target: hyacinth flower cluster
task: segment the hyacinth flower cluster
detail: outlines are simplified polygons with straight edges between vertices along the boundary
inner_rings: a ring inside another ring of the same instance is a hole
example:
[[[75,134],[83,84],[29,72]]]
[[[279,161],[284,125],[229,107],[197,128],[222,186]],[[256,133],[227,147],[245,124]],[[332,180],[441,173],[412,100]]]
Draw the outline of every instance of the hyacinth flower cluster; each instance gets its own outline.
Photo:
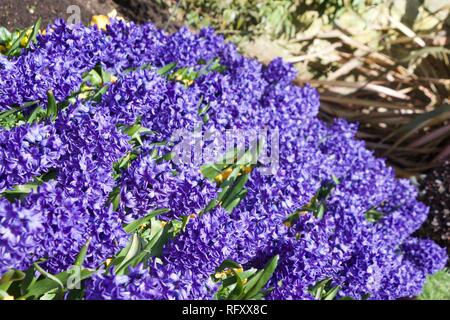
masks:
[[[236,48],[207,28],[195,34],[183,29],[168,35],[149,24],[139,25],[113,19],[105,29],[56,22],[17,56],[0,56],[0,218],[0,276],[12,283],[0,293],[2,297],[82,299],[340,299],[395,299],[419,295],[427,275],[442,269],[447,261],[446,251],[429,240],[413,238],[413,234],[427,217],[428,208],[416,200],[417,192],[408,181],[397,179],[392,169],[366,149],[363,142],[355,139],[356,125],[337,119],[331,126],[318,119],[319,95],[311,86],[294,86],[295,69],[277,58],[267,66],[239,54]],[[194,131],[201,123],[203,131],[249,130],[263,128],[279,135],[279,167],[265,175],[258,166],[235,166],[207,175],[214,163],[175,162],[172,154],[178,140],[171,139],[178,130]],[[74,291],[69,287],[43,285],[50,275],[64,282],[73,266],[81,268],[81,291]],[[37,278],[33,285],[17,285],[23,278],[9,276],[29,272]]]

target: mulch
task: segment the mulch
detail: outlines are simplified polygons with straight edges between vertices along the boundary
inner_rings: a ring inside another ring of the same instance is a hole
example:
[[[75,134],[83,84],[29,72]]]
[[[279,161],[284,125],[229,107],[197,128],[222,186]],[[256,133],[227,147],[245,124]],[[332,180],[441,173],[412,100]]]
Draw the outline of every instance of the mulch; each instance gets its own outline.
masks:
[[[125,17],[130,20],[135,21],[140,23],[148,21],[152,21],[157,27],[164,28],[168,26],[167,31],[173,31],[176,26],[174,21],[169,22],[170,15],[167,9],[157,4],[150,0],[19,0],[0,0],[0,26],[3,26],[10,30],[18,28],[24,28],[33,25],[36,20],[41,17],[43,26],[53,22],[57,18],[68,19],[72,13],[67,11],[68,7],[72,5],[78,5],[80,8],[81,18],[83,23],[89,23],[93,15],[106,14],[116,9],[120,15]]]
[[[423,176],[420,180],[420,187],[421,191],[420,200],[422,201],[430,207],[430,211],[427,220],[419,231],[417,235],[428,238],[431,238],[443,247],[446,247],[450,257],[450,164],[448,162],[441,167],[434,170]],[[450,260],[448,264],[450,267]]]

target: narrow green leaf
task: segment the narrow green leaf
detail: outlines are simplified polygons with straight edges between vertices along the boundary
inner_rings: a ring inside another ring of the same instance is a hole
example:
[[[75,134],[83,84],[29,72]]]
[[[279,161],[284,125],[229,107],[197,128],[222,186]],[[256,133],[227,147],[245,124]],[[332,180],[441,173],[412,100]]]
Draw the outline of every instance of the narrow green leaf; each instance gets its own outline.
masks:
[[[141,248],[141,242],[138,235],[135,232],[133,235],[129,246],[127,246],[126,251],[121,262],[117,265],[116,272],[119,272],[119,270],[125,267],[130,260],[138,254]]]
[[[31,266],[25,273],[25,277],[21,283],[20,286],[21,295],[23,295],[36,283],[37,279],[35,276],[36,269],[33,267],[35,266]]]
[[[227,208],[230,208],[231,210],[237,205],[236,202],[239,203],[242,198],[247,194],[246,190],[243,190],[245,186],[245,185],[249,179],[249,175],[248,174],[244,174],[240,176],[239,176],[236,181],[231,190],[224,196],[222,202],[223,200],[222,207],[225,208],[228,212]],[[234,204],[234,206],[231,205]]]
[[[142,225],[149,222],[151,219],[161,214],[166,213],[170,211],[170,209],[164,208],[160,208],[162,209],[157,209],[150,212],[144,217],[134,221],[125,226],[124,229],[127,233],[131,233],[135,231]]]
[[[266,265],[263,270],[259,271],[255,276],[251,278],[245,286],[244,290],[244,294],[241,299],[246,300],[254,298],[265,286],[272,276],[278,264],[279,256],[277,255],[272,258],[269,261]]]
[[[33,263],[34,268],[44,276],[56,283],[61,289],[64,289],[64,284],[58,278],[46,271],[41,267],[40,267],[38,263]]]
[[[320,204],[317,212],[315,215],[319,220],[323,218],[325,211],[325,206],[324,204]]]
[[[11,41],[10,40],[12,35],[11,34],[7,28],[0,26],[0,44],[4,45],[8,43],[7,42]]]
[[[91,84],[93,86],[97,87],[101,87],[103,83],[102,77],[95,69],[91,69],[83,78],[83,82]]]
[[[204,176],[209,180],[214,182],[215,177],[216,177],[221,173],[223,169],[218,167],[217,165],[203,165],[205,166],[201,166],[200,170],[203,175]]]
[[[175,61],[164,66],[157,71],[158,74],[162,76],[163,76],[169,73],[173,70],[174,70],[177,65],[177,64]]]
[[[10,109],[0,112],[0,120],[4,119],[5,118],[6,118],[12,114],[13,114],[19,111],[21,109],[19,108],[12,108],[14,109]]]
[[[110,86],[105,85],[92,96],[91,100],[98,103],[99,102],[100,102],[103,96],[107,91],[109,87]]]
[[[241,264],[235,261],[227,259],[222,262],[219,267],[216,268],[216,272],[220,272],[226,269],[237,269],[242,268]]]
[[[0,279],[0,290],[2,290],[7,291],[12,283],[16,281],[20,281],[24,279],[26,274],[19,270],[13,269],[4,274]]]
[[[47,278],[37,281],[32,285],[30,287],[27,292],[22,298],[26,299],[32,297],[36,299],[48,292],[61,287],[60,284],[67,283],[68,279],[73,275],[70,271],[66,271],[54,276],[52,276],[58,280],[56,281],[53,279]],[[84,280],[88,278],[95,272],[94,270],[82,269],[80,272],[80,281]]]
[[[47,107],[47,117],[54,121],[56,119],[57,115],[57,106],[55,98],[52,91],[50,89],[47,93],[48,102]]]
[[[87,253],[91,240],[90,238],[89,238],[86,243],[81,249],[76,258],[74,265],[77,266],[82,266],[83,263],[86,257]]]
[[[40,17],[39,17],[33,26],[32,31],[32,32],[29,37],[26,46],[26,48],[29,48],[30,44],[34,42],[35,42],[36,38],[39,33],[42,20]]]
[[[12,44],[10,48],[5,54],[6,56],[10,56],[14,54],[15,52],[20,46],[22,40],[25,36],[27,31],[26,29],[22,31],[21,32],[19,35]]]
[[[365,217],[367,221],[374,223],[378,221],[383,218],[384,214],[384,213],[373,208],[365,212]]]
[[[337,286],[333,288],[329,291],[327,293],[323,298],[323,300],[333,300],[336,296],[340,289],[340,286]]]
[[[31,124],[35,122],[37,119],[39,114],[42,113],[43,113],[43,109],[39,106],[37,106],[30,115],[28,119],[27,118],[27,123]]]

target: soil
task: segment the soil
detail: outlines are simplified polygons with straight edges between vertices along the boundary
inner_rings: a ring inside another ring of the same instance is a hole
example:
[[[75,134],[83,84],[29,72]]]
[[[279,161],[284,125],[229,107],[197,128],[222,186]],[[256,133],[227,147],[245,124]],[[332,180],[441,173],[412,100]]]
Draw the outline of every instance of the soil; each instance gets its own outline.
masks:
[[[450,163],[446,163],[441,167],[424,176],[420,181],[421,187],[421,200],[430,207],[430,212],[427,220],[423,225],[418,234],[423,237],[431,238],[442,246],[447,248],[450,257]]]
[[[0,0],[0,26],[3,26],[10,30],[31,26],[40,16],[43,20],[43,27],[58,18],[68,19],[73,12],[67,12],[68,7],[72,5],[76,5],[80,7],[81,18],[83,23],[88,23],[93,15],[107,14],[116,8],[119,15],[123,16],[129,20],[139,22],[143,22],[150,21],[160,28],[165,28],[169,31],[173,31],[177,26],[173,18],[169,21],[170,14],[166,7],[157,4],[150,0]]]

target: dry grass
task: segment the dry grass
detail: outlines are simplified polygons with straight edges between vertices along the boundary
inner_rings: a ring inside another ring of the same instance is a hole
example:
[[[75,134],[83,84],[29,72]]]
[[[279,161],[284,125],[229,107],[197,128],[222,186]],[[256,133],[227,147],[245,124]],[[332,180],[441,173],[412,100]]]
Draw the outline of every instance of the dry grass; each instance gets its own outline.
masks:
[[[392,55],[374,50],[350,37],[339,29],[301,41],[312,41],[319,39],[326,39],[337,45],[335,51],[339,58],[334,61],[334,68],[327,73],[323,79],[303,79],[299,77],[296,82],[300,85],[307,81],[321,91],[321,118],[331,121],[334,117],[341,117],[360,123],[359,137],[367,141],[367,146],[388,159],[396,168],[399,175],[408,176],[436,167],[450,155],[450,107],[448,103],[450,83],[450,69],[448,58],[449,50],[442,46],[427,46],[425,42],[417,41],[415,37],[405,37],[397,39],[404,48],[408,48],[409,54],[401,60]],[[443,37],[442,41],[448,40]]]

